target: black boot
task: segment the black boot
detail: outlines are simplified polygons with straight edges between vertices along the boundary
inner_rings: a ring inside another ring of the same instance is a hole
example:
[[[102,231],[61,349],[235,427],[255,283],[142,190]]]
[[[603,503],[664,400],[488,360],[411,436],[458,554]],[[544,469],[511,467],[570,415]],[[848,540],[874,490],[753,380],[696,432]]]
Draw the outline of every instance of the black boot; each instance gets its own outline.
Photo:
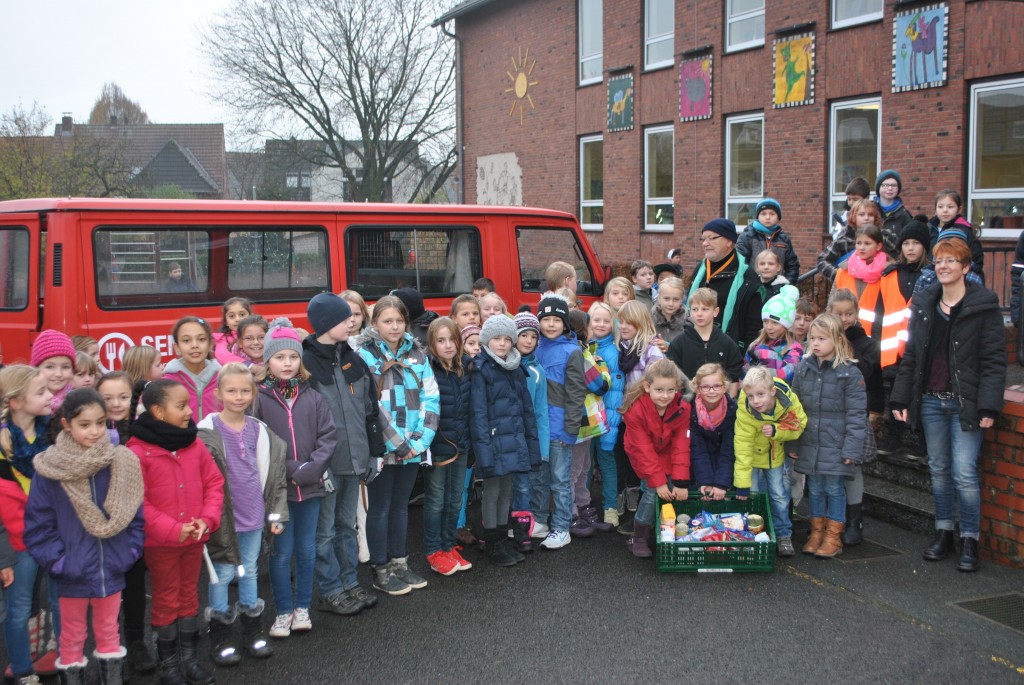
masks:
[[[263,599],[258,599],[256,605],[252,607],[239,606],[239,612],[244,646],[249,655],[255,658],[267,658],[273,655],[273,650],[261,628],[261,617],[264,607]]]
[[[199,662],[196,649],[197,637],[197,616],[192,616],[185,618],[179,618],[177,623],[178,627],[178,643],[181,665],[181,670],[190,685],[214,685],[216,678],[204,669]]]
[[[863,540],[862,530],[863,524],[863,504],[846,505],[846,525],[841,538],[844,546],[854,546],[860,544]]]
[[[82,663],[66,667],[60,666],[57,669],[60,685],[84,685],[84,674],[87,662],[86,660]],[[116,681],[119,683],[122,681]]]
[[[526,558],[517,548],[517,546],[513,539],[508,537],[508,526],[499,527],[499,531],[504,534],[499,536],[499,544],[505,547],[506,553],[517,563],[523,562]]]
[[[234,630],[237,613],[234,607],[230,607],[227,612],[223,612],[207,608],[206,613],[207,622],[209,627],[210,657],[214,664],[219,667],[230,667],[241,663],[241,654]]]
[[[129,644],[127,648],[127,662],[128,670],[132,673],[147,673],[153,671],[157,666],[157,662],[152,654],[148,643],[142,636],[134,640],[129,639]]]
[[[511,528],[513,535],[513,539],[519,552],[524,553],[528,553],[533,551],[533,545],[531,536],[532,516],[531,512],[519,511],[513,511],[511,521]]]
[[[961,537],[961,554],[958,566],[958,570],[962,572],[973,572],[978,570],[980,566],[978,555],[979,542],[977,539],[968,537]]]
[[[94,655],[97,659],[99,665],[100,679],[101,685],[121,685],[125,682],[124,673],[126,650],[122,649],[120,654],[101,654],[95,651]]]
[[[504,530],[492,529],[485,529],[484,541],[485,540],[484,552],[489,561],[496,565],[506,567],[514,566],[517,562],[508,552],[506,546],[502,543],[501,536],[506,534]]]
[[[925,560],[932,561],[940,561],[946,558],[950,553],[955,552],[955,538],[952,530],[937,530],[934,538],[931,544],[922,555]]]
[[[158,627],[154,626],[153,630],[157,637],[157,646],[159,677],[161,685],[189,685],[181,670],[180,656],[178,650],[178,628],[176,622],[166,626]]]

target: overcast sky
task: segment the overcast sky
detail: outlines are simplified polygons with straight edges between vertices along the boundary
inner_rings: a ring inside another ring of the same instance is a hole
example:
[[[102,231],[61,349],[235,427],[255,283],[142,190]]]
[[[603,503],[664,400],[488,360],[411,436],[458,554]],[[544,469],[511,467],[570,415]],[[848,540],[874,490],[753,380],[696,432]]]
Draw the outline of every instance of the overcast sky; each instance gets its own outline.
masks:
[[[0,45],[6,58],[0,72],[0,111],[6,112],[19,103],[27,108],[37,101],[56,122],[64,112],[70,112],[76,121],[85,121],[105,82],[116,82],[128,97],[138,102],[155,123],[229,123],[224,112],[206,95],[211,83],[205,78],[206,64],[200,53],[199,29],[219,10],[229,5],[231,0],[0,0]]]

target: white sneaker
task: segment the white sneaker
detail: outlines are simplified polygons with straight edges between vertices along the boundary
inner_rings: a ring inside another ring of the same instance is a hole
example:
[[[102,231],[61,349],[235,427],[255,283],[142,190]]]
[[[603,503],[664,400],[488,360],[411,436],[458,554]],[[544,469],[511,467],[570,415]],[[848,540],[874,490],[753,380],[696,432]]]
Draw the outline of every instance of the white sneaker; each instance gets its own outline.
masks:
[[[290,636],[293,619],[293,614],[289,613],[287,614],[278,614],[269,632],[269,636],[277,638],[284,638]]]
[[[564,531],[552,530],[547,536],[544,541],[540,543],[543,548],[550,550],[559,549],[566,546],[572,541],[568,531]]]
[[[308,631],[312,629],[312,623],[310,617],[308,608],[296,608],[293,613],[292,617],[291,628],[292,631]]]
[[[535,522],[533,528],[531,535],[532,538],[540,539],[544,539],[548,536],[549,532],[549,526],[543,523]]]

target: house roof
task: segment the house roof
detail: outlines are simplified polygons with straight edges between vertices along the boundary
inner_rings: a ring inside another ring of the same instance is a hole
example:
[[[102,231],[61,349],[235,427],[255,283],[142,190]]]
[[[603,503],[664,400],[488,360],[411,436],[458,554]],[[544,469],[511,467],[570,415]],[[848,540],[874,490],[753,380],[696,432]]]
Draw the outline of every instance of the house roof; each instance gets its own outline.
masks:
[[[436,27],[445,23],[451,20],[470,13],[482,7],[493,3],[495,0],[467,0],[452,8],[452,9],[435,20],[430,27]]]
[[[127,153],[138,168],[149,168],[149,180],[155,184],[172,183],[180,185],[185,180],[194,187],[182,187],[190,192],[222,194],[228,189],[224,129],[224,124],[175,124],[101,125],[74,124],[70,135],[113,140],[119,138],[124,141]],[[55,135],[61,137],[61,124],[57,123]],[[159,175],[156,170],[166,171],[170,176]],[[156,167],[152,166],[154,162],[159,162]],[[168,148],[170,141],[175,144]]]

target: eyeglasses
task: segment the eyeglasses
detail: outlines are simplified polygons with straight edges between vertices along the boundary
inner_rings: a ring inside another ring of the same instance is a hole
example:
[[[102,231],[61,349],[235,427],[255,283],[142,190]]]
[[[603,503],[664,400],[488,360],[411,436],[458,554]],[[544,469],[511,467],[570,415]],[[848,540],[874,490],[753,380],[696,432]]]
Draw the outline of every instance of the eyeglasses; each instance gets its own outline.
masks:
[[[960,260],[953,258],[943,258],[941,259],[934,260],[934,265],[938,266],[942,265],[951,267],[963,264]]]
[[[698,386],[701,391],[706,392],[712,392],[721,391],[725,388],[723,384],[715,384],[713,385],[702,385]]]
[[[898,189],[899,185],[896,183],[882,183],[881,185],[880,183],[880,188],[894,189]]]

